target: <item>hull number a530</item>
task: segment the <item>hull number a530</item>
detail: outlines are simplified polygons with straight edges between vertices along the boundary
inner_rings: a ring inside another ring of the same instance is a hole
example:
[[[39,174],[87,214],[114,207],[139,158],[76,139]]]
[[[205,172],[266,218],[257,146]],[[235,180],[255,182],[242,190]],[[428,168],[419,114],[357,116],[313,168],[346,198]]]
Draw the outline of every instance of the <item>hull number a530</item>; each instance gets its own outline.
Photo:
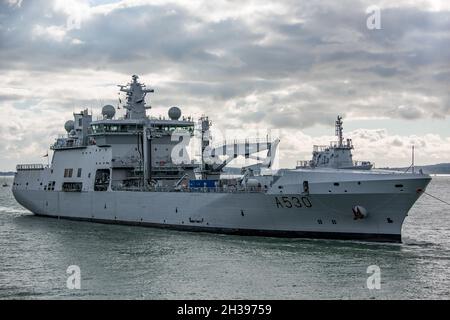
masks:
[[[311,200],[307,197],[287,196],[283,196],[281,197],[275,197],[275,200],[277,208],[300,208],[304,207],[308,208],[312,207]]]

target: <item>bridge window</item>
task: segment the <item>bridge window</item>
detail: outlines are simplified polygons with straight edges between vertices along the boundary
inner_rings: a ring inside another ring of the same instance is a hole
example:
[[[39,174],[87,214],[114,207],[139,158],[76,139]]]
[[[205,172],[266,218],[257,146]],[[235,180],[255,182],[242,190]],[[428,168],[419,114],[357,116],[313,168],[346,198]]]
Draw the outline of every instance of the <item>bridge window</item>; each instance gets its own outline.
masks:
[[[77,175],[78,178],[80,178],[82,173],[82,168],[78,168]]]
[[[107,191],[110,181],[110,170],[108,169],[99,169],[96,171],[94,187],[94,191]]]
[[[139,131],[143,129],[143,125],[130,124],[126,125],[122,124],[113,124],[110,123],[106,124],[95,124],[91,125],[92,132],[95,134],[109,132],[132,132]]]
[[[65,169],[64,172],[64,178],[71,178],[73,174],[73,169],[71,168],[67,169]]]
[[[62,191],[65,192],[81,192],[82,190],[82,183],[80,182],[64,182],[62,186]]]

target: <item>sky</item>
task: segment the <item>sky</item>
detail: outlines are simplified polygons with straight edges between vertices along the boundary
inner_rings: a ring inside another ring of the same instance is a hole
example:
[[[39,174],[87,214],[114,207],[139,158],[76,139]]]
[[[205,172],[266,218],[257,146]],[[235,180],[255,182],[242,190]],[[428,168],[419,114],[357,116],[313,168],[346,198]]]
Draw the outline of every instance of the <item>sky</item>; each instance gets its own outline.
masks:
[[[416,164],[450,163],[450,2],[425,0],[375,1],[302,1],[298,0],[272,1],[232,0],[200,1],[122,0],[118,1],[50,0],[0,0],[0,171],[14,170],[16,164],[47,162],[43,156],[57,136],[64,133],[64,122],[72,118],[73,112],[89,108],[97,118],[104,104],[117,104],[118,84],[126,84],[134,73],[156,92],[147,100],[153,116],[166,115],[169,107],[179,105],[184,115],[199,117],[204,114],[209,116],[215,128],[225,132],[248,132],[269,130],[279,133],[281,140],[279,153],[281,166],[294,166],[297,160],[310,159],[313,144],[327,144],[334,139],[334,122],[337,115],[344,117],[344,135],[354,140],[354,160],[371,160],[378,166],[409,166],[411,157],[411,145],[416,145]],[[367,27],[374,17],[373,5],[379,9],[379,28]]]

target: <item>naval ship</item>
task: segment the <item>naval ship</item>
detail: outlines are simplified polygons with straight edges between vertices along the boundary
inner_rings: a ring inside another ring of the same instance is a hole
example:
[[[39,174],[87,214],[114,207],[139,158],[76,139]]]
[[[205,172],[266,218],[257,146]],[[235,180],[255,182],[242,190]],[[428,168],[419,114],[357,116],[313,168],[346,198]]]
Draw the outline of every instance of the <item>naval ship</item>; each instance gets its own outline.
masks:
[[[119,93],[127,95],[123,107],[126,111],[124,116],[116,117],[116,108],[111,105],[103,106],[101,119],[93,120],[87,109],[74,114],[74,119],[65,123],[66,134],[57,138],[51,146],[53,156],[50,164],[18,164],[12,188],[14,196],[19,203],[36,215],[40,216],[106,223],[168,228],[182,230],[245,235],[345,239],[357,239],[371,241],[400,242],[402,225],[410,209],[424,191],[431,179],[429,175],[413,172],[404,173],[378,170],[342,169],[324,166],[271,170],[279,139],[251,139],[213,144],[210,129],[212,123],[206,115],[197,119],[182,116],[180,108],[174,106],[168,110],[168,118],[147,116],[146,95],[155,91],[140,82],[138,76],[133,76],[130,83],[120,86]],[[249,158],[261,152],[267,154],[260,164],[242,168],[243,175],[231,176],[223,174],[230,162],[240,156]],[[201,159],[194,159],[186,149],[186,141],[198,136]]]
[[[343,131],[343,124],[342,117],[338,116],[335,122],[335,134],[338,138],[338,141],[333,141],[328,145],[313,145],[313,156],[311,160],[307,161],[303,160],[297,161],[297,169],[307,167],[314,168],[318,167],[321,168],[325,167],[339,169],[369,170],[372,169],[373,165],[370,161],[354,161],[353,158],[352,151],[354,147],[351,139],[344,140]]]

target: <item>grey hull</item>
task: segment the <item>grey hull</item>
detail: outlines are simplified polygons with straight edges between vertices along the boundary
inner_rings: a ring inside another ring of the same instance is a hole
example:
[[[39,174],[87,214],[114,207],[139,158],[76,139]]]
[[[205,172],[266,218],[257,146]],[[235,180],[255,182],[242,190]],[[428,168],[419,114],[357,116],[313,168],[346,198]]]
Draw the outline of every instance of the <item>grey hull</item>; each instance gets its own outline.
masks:
[[[286,237],[345,239],[397,242],[401,241],[401,228],[408,211],[419,195],[415,193],[395,194],[384,193],[364,194],[313,194],[306,196],[295,194],[234,193],[123,192],[53,192],[33,190],[22,190],[14,189],[14,194],[19,203],[37,215],[105,223],[161,227],[182,230],[247,235]],[[369,208],[369,215],[362,219],[355,219],[352,209],[356,204]],[[418,179],[412,183],[421,183]]]
[[[47,215],[36,214],[36,216],[55,219],[58,218],[67,220],[89,222],[104,224],[136,226],[154,228],[175,230],[179,231],[198,232],[221,234],[245,236],[289,238],[329,239],[340,240],[357,240],[375,242],[382,242],[401,243],[401,234],[383,234],[361,233],[349,233],[327,232],[295,231],[269,230],[258,230],[246,229],[226,228],[204,227],[181,225],[173,225],[153,223],[113,220],[115,221],[91,218],[81,218],[60,216],[58,217]]]

